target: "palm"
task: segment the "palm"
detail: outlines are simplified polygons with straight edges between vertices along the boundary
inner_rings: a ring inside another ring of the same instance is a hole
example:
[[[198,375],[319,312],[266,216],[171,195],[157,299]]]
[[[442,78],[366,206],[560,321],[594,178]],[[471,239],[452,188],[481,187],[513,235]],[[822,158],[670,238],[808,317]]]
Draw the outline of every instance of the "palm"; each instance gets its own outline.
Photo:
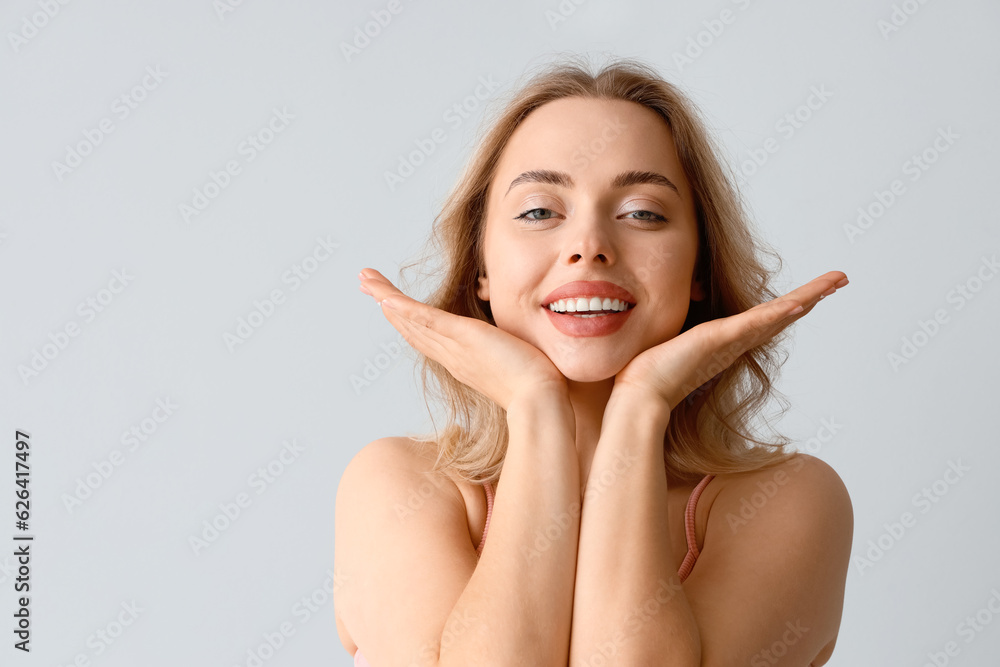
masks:
[[[680,403],[689,393],[729,366],[745,352],[771,339],[792,323],[809,312],[821,298],[839,283],[846,284],[846,276],[841,272],[828,272],[788,294],[735,315],[702,323],[667,341],[646,350],[636,356],[615,377],[615,388],[620,391],[625,387],[638,390],[666,402],[671,410]],[[793,304],[800,304],[804,310],[793,315],[787,313]]]
[[[415,300],[405,295],[379,273],[367,268],[364,272],[374,274],[365,278],[361,287],[381,303],[387,297],[391,306],[382,308],[386,318],[404,337],[413,348],[444,366],[457,380],[488,397],[505,409],[516,394],[541,387],[566,388],[565,378],[544,353],[529,343],[483,321],[446,312]]]

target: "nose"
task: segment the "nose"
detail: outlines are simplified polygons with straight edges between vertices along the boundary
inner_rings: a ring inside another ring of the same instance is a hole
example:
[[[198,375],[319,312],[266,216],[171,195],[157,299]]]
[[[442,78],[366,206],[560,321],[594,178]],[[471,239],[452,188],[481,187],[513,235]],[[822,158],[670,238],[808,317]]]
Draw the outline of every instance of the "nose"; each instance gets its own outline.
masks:
[[[578,218],[572,221],[568,227],[572,229],[571,235],[567,242],[566,249],[564,255],[567,259],[567,263],[572,265],[582,262],[596,262],[607,265],[614,263],[615,255],[612,240],[607,229],[596,215],[587,215],[586,219]]]

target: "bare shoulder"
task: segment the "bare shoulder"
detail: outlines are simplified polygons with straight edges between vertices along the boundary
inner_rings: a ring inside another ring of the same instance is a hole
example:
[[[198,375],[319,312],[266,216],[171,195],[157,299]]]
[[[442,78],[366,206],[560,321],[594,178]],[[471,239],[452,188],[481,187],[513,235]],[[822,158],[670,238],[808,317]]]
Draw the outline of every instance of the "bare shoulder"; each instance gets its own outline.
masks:
[[[412,471],[430,469],[430,465],[433,461],[430,445],[404,436],[389,436],[376,439],[361,448],[351,460],[345,470],[345,475],[354,467],[367,471],[371,464],[375,464],[379,468],[385,465],[392,467],[402,466]]]
[[[453,479],[445,473],[432,471],[434,459],[432,446],[401,436],[377,438],[360,449],[346,466],[339,481],[336,495],[335,520],[338,528],[351,529],[360,526],[371,526],[393,518],[401,525],[405,524],[426,505],[447,505],[464,508],[464,499]],[[338,545],[346,545],[348,540],[339,540]],[[390,522],[387,527],[394,528],[394,524]]]
[[[837,471],[824,461],[808,454],[798,453],[785,462],[759,470],[732,475],[724,475],[713,504],[712,513],[708,520],[709,528],[715,527],[713,538],[723,538],[735,548],[755,548],[754,539],[773,540],[785,537],[790,540],[807,536],[823,541],[837,557],[848,559],[854,532],[854,509],[846,486]],[[745,533],[745,539],[737,539],[741,533]]]
[[[772,646],[778,645],[790,663],[824,665],[833,652],[840,626],[853,537],[853,507],[844,481],[828,463],[807,454],[799,453],[780,464],[745,473],[719,475],[710,508],[706,508],[704,547],[696,566],[684,585],[705,640],[706,664],[731,664],[738,661],[765,664]]]
[[[337,507],[363,519],[369,511],[377,511],[380,507],[367,504],[356,505],[350,502],[350,496],[362,489],[381,489],[386,492],[382,497],[392,496],[398,501],[392,509],[401,521],[418,510],[433,496],[435,500],[445,500],[465,505],[465,496],[458,477],[446,471],[433,471],[436,452],[434,443],[421,442],[405,436],[392,436],[377,439],[364,446],[352,459],[344,469],[337,491]],[[405,495],[397,497],[399,490],[405,490]]]
[[[338,634],[346,650],[352,655],[359,645],[372,664],[403,664],[441,633],[444,622],[476,565],[476,552],[469,539],[466,504],[462,493],[447,474],[433,472],[434,447],[405,437],[384,437],[366,444],[344,468],[336,493],[334,561],[338,582],[334,590],[334,605]],[[398,594],[401,590],[409,591],[405,597]]]

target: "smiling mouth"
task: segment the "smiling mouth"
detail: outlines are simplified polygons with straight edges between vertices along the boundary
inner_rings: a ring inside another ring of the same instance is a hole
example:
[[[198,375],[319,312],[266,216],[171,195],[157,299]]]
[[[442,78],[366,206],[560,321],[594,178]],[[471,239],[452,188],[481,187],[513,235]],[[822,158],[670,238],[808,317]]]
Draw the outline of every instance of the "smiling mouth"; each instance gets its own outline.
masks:
[[[583,319],[588,319],[612,316],[624,313],[634,308],[635,304],[623,300],[597,297],[578,297],[557,300],[542,306],[553,313],[560,315],[568,315]]]
[[[574,317],[583,319],[596,318],[606,317],[620,314],[625,311],[614,312],[608,311],[610,312],[604,312],[588,314],[574,313],[556,313],[562,315],[569,315]]]
[[[579,338],[590,338],[608,336],[614,334],[624,326],[636,304],[621,300],[591,297],[589,301],[582,297],[578,299],[571,298],[557,301],[541,306],[551,324],[563,335]]]

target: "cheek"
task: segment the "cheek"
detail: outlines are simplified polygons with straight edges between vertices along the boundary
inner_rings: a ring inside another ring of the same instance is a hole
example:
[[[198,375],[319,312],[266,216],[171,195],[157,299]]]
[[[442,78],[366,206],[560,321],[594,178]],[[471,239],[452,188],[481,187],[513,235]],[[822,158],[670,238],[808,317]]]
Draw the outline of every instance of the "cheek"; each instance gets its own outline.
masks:
[[[502,329],[513,332],[523,329],[526,321],[529,317],[541,312],[537,287],[538,283],[532,283],[529,277],[522,273],[514,273],[506,277],[502,283],[493,283],[497,286],[491,290],[494,298],[490,301],[495,322]]]
[[[546,259],[524,245],[505,244],[501,240],[493,246],[488,271],[492,306],[496,315],[498,311],[506,313],[538,306],[545,295],[540,292],[544,287]]]
[[[652,275],[648,288],[655,298],[649,302],[645,320],[649,329],[644,333],[655,344],[670,339],[679,333],[687,317],[691,302],[691,277],[684,270],[676,269],[671,271],[659,271]]]

